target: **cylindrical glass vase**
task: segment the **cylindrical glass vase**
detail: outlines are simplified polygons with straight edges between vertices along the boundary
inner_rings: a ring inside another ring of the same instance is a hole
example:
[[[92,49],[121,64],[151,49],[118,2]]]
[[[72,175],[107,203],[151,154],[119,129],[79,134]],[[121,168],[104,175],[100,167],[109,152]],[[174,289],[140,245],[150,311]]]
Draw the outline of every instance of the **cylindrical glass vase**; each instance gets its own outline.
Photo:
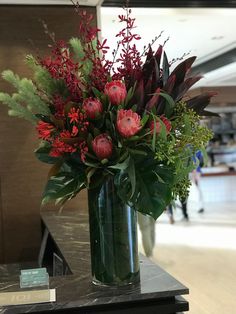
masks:
[[[109,176],[98,188],[90,189],[88,191],[89,214],[90,230],[91,262],[93,283],[99,285],[118,286],[132,284],[139,282],[139,260],[138,251],[137,228],[137,219],[135,210],[125,204],[119,197],[117,193],[117,189],[114,183],[113,176]]]

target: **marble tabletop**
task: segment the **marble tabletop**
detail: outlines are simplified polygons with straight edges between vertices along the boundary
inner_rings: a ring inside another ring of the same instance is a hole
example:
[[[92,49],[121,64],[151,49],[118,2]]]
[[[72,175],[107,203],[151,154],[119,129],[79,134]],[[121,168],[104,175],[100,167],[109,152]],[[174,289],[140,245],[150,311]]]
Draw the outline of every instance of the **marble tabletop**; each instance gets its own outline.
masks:
[[[155,300],[159,298],[166,298],[188,294],[189,292],[187,288],[157,265],[152,262],[144,256],[140,256],[140,265],[141,279],[140,284],[121,287],[100,287],[96,286],[91,283],[90,265],[90,251],[89,240],[88,217],[85,213],[65,210],[61,213],[47,211],[41,213],[43,223],[49,231],[57,247],[62,254],[73,275],[50,277],[50,288],[55,288],[57,301],[51,303],[17,306],[0,307],[0,314],[11,313],[26,313],[59,310],[57,309],[88,308],[99,305],[128,302],[130,301]],[[13,280],[9,276],[8,281],[0,282],[0,292],[20,290],[18,281]]]

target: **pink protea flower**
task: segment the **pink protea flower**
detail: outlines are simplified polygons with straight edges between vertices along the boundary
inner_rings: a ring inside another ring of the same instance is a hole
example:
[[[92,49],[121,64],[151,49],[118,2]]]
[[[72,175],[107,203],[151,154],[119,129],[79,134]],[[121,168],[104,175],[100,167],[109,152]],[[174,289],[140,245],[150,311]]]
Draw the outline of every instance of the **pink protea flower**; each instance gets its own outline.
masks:
[[[126,98],[127,94],[126,88],[125,84],[120,81],[116,80],[114,81],[113,81],[106,83],[105,87],[104,92],[109,98],[110,101],[112,105],[118,105]]]
[[[82,106],[88,117],[88,118],[93,119],[100,113],[103,111],[103,108],[101,103],[99,99],[90,97],[86,99],[85,99]]]
[[[105,133],[104,133],[95,137],[93,141],[92,142],[92,146],[93,150],[98,158],[102,160],[103,159],[108,158],[111,156],[112,152],[112,146],[113,148],[112,142],[109,136]]]
[[[116,126],[120,135],[126,138],[130,137],[136,134],[141,128],[142,127],[141,122],[141,117],[136,113],[131,110],[132,109],[126,110],[122,109],[118,111],[117,120]]]
[[[166,128],[166,132],[168,135],[170,131],[172,126],[171,127],[171,122],[163,115],[160,117]],[[162,125],[161,125],[160,121],[156,121],[156,133],[159,134],[161,130]],[[154,122],[153,120],[150,124],[150,129],[153,134],[154,131]]]

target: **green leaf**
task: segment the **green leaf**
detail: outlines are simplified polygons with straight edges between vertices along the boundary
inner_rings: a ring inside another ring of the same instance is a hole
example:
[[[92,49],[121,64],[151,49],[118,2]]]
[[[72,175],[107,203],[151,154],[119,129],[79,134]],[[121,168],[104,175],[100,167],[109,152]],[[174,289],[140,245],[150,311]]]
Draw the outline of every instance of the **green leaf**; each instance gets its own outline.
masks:
[[[127,141],[136,141],[140,138],[139,137],[138,135],[135,135],[130,137],[125,139]]]
[[[173,112],[175,106],[175,102],[171,96],[166,93],[162,92],[160,92],[160,95],[166,100],[166,104],[165,107],[164,112],[167,117],[170,117]]]
[[[64,202],[74,197],[81,190],[86,187],[85,186],[86,178],[84,173],[80,173],[75,176],[73,173],[67,172],[62,172],[50,178],[47,183],[43,194],[42,201],[42,205],[43,205],[51,201],[55,201],[58,204],[64,204]]]
[[[149,119],[149,115],[146,115],[146,114],[142,117],[141,124],[142,126],[146,126],[145,125]]]
[[[119,163],[118,163],[115,165],[107,167],[109,168],[121,170],[124,170],[128,168],[130,161],[130,156],[129,156],[123,161],[125,162]]]
[[[151,156],[148,160],[147,157],[143,163],[143,159],[138,163],[135,164],[135,185],[131,182],[131,178],[134,182],[134,178],[126,171],[117,173],[115,176],[115,183],[117,187],[120,198],[127,203],[131,204],[136,210],[146,215],[149,215],[156,219],[160,216],[163,211],[170,202],[172,196],[171,192],[173,187],[174,181],[174,173],[172,168],[167,166],[158,164]]]
[[[156,116],[152,115],[153,117],[154,122],[154,126],[152,140],[152,150],[155,151],[156,143],[156,136],[157,138],[156,129]]]
[[[58,162],[62,158],[51,157],[49,154],[51,149],[51,145],[47,142],[42,142],[41,146],[37,149],[34,151],[35,155],[40,161],[50,164],[54,164]]]
[[[97,89],[94,87],[92,87],[92,90],[95,96],[95,97],[100,98],[101,96],[101,92]]]
[[[127,171],[131,184],[131,194],[130,198],[132,198],[135,192],[136,184],[136,179],[135,168],[134,161],[131,157],[130,159],[129,166],[128,165]]]
[[[163,57],[162,72],[163,81],[163,85],[165,85],[168,79],[170,73],[169,72],[169,64],[167,56],[165,52],[164,51]]]
[[[146,151],[139,150],[135,149],[128,148],[128,151],[133,154],[138,155],[147,156],[148,155]]]

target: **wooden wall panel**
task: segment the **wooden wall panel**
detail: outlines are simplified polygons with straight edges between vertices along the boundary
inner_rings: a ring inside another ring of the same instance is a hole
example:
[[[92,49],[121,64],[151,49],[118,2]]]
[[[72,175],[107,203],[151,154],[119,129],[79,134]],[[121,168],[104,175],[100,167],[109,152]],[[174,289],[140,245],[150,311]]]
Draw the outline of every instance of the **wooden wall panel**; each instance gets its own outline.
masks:
[[[1,184],[0,203],[0,262],[13,262],[31,260],[36,259],[40,242],[40,201],[41,195],[46,179],[49,166],[38,161],[34,156],[33,152],[37,145],[36,135],[33,127],[27,122],[16,118],[8,117],[6,107],[0,104],[0,180]],[[26,54],[39,52],[42,56],[49,51],[47,46],[50,40],[44,33],[42,25],[39,20],[44,20],[51,31],[55,32],[57,39],[62,39],[67,40],[71,37],[76,35],[79,23],[79,19],[72,6],[0,6],[0,72],[6,69],[11,69],[21,76],[30,76],[30,72],[24,64],[24,58]],[[81,209],[87,209],[86,192],[82,192],[78,197],[65,206],[65,210],[69,207]],[[12,88],[0,78],[0,91],[12,92]],[[96,14],[95,8],[85,8],[94,14]]]

